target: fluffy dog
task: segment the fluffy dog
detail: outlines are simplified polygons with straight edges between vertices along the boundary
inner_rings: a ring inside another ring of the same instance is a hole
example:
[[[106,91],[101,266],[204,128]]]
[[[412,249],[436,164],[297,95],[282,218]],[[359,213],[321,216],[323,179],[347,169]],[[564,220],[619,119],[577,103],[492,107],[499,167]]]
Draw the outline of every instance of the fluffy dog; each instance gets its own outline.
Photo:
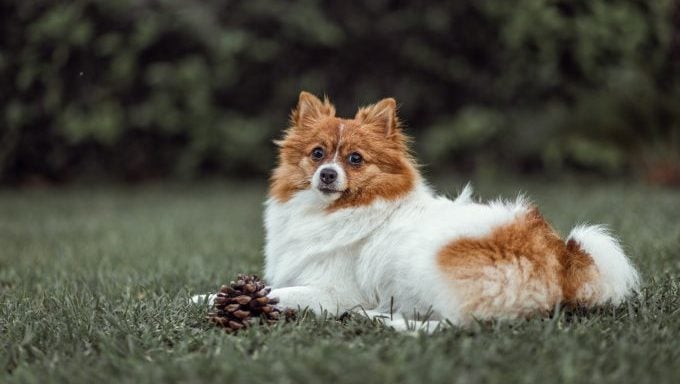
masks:
[[[310,93],[302,92],[283,139],[279,141],[279,162],[273,173],[265,213],[266,239],[265,277],[283,306],[340,313],[357,309],[398,329],[414,326],[432,326],[442,319],[461,326],[475,319],[509,319],[547,313],[558,305],[591,307],[607,303],[618,304],[638,288],[638,274],[615,239],[601,226],[580,226],[573,229],[566,240],[561,239],[533,205],[521,198],[511,202],[497,201],[485,204],[473,201],[468,187],[454,200],[435,194],[419,173],[396,113],[396,100],[389,98],[360,109],[352,119],[336,118],[334,106],[326,99],[322,101]],[[429,322],[412,322],[418,315],[428,314]]]

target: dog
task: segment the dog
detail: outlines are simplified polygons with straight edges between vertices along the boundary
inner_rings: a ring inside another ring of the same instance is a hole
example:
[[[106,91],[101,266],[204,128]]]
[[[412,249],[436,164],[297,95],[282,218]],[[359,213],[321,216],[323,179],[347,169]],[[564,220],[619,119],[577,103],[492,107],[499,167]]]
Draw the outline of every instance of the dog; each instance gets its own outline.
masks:
[[[265,279],[274,288],[269,295],[280,298],[280,306],[339,314],[353,310],[400,330],[438,326],[443,323],[463,326],[475,320],[513,319],[546,314],[560,306],[592,307],[609,303],[617,305],[639,289],[639,275],[615,238],[602,226],[577,226],[564,241],[530,202],[521,197],[513,201],[496,201],[485,204],[474,201],[469,185],[453,200],[436,194],[421,175],[398,117],[396,99],[388,98],[358,110],[353,119],[338,118],[332,103],[303,91],[291,115],[291,122],[282,139],[275,142],[279,149],[278,164],[272,174],[264,218],[266,233],[265,258]]]

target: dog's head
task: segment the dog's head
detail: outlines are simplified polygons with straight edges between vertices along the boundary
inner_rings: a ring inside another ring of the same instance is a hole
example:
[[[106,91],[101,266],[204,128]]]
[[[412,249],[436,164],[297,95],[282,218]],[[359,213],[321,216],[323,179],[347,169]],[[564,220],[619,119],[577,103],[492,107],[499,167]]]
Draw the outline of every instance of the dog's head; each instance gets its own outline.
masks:
[[[326,201],[330,209],[369,204],[379,198],[389,200],[401,197],[413,188],[417,177],[417,172],[407,146],[407,139],[402,132],[396,113],[396,101],[391,98],[384,99],[372,105],[359,109],[353,120],[335,117],[335,109],[328,99],[322,101],[310,93],[301,92],[298,104],[291,114],[291,124],[282,140],[276,142],[279,147],[279,163],[273,174],[270,193],[273,198],[283,202],[289,200],[297,191],[312,190],[322,201]]]

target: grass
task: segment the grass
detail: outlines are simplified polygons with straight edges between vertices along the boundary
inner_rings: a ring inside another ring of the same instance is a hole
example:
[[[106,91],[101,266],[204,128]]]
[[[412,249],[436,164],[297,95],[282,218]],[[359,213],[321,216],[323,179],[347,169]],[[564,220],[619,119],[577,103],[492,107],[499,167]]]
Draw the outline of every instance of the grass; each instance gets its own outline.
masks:
[[[235,336],[225,334],[205,322],[205,309],[187,304],[188,295],[213,290],[239,272],[261,271],[263,236],[260,220],[265,186],[260,184],[216,183],[193,186],[157,185],[138,187],[72,187],[55,189],[0,192],[0,336],[2,345],[0,382],[209,382],[438,382],[561,382],[662,383],[680,382],[680,192],[624,183],[608,184],[578,180],[544,183],[535,180],[479,181],[477,194],[487,199],[502,194],[512,197],[520,189],[529,194],[562,233],[580,221],[607,223],[618,233],[646,280],[641,297],[619,307],[576,314],[557,312],[551,318],[475,325],[466,329],[450,329],[430,335],[404,335],[355,317],[343,322],[307,316],[297,322],[268,329],[252,329]],[[438,184],[453,194],[462,186],[457,180]]]

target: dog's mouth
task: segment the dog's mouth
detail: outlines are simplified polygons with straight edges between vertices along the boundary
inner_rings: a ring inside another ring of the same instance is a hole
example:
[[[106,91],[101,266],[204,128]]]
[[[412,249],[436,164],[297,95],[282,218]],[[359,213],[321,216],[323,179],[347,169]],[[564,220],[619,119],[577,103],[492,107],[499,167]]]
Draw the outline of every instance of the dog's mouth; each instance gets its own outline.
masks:
[[[330,186],[319,186],[317,189],[325,195],[329,195],[337,193],[343,193],[346,191],[338,189],[337,189]]]

